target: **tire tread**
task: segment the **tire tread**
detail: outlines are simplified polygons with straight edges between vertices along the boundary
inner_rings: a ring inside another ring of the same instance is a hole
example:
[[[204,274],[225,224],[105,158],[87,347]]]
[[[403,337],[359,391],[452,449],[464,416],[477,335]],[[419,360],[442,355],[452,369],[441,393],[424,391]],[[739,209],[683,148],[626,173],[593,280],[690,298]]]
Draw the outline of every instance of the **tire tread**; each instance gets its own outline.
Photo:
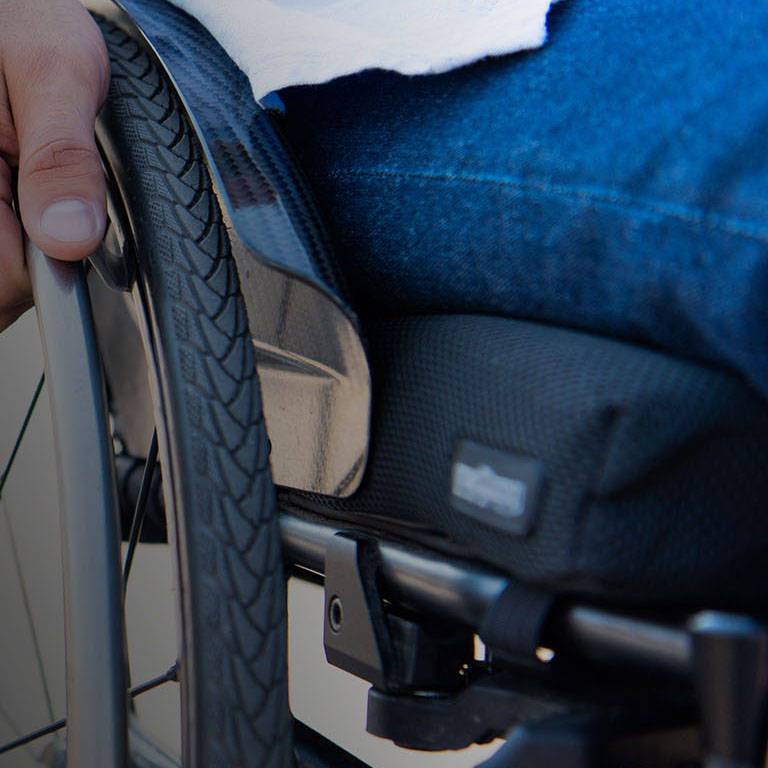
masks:
[[[197,748],[191,764],[201,767],[289,764],[291,719],[287,704],[285,597],[280,537],[269,465],[269,450],[246,312],[226,232],[201,151],[176,96],[147,53],[119,27],[100,21],[110,55],[112,79],[107,118],[126,169],[132,173],[128,206],[133,212],[140,267],[145,268],[162,346],[169,370],[167,375],[174,423],[181,438],[178,450],[186,470],[184,524],[188,551],[192,616],[185,619],[185,632],[192,631],[195,650]]]

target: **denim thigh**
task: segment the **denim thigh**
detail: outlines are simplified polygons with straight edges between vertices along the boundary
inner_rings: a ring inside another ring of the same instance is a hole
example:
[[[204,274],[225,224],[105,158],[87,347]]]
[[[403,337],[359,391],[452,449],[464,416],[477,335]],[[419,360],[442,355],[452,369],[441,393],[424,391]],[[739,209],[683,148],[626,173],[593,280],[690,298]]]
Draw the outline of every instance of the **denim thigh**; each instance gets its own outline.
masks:
[[[407,77],[380,71],[366,72],[321,85],[284,90],[286,132],[314,188],[362,312],[373,315],[425,312],[480,312],[530,318],[633,340],[735,368],[768,395],[768,2],[718,0],[562,0],[549,12],[549,42],[539,50],[491,59],[439,76]]]

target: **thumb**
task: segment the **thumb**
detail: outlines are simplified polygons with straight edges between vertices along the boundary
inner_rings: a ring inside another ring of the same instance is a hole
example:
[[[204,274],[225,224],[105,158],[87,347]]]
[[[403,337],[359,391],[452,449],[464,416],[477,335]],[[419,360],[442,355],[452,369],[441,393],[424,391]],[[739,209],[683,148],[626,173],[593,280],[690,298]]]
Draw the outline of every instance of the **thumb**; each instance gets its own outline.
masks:
[[[11,68],[6,65],[6,82],[14,118],[19,150],[19,169],[18,190],[21,218],[30,239],[48,255],[64,259],[76,259],[88,256],[97,248],[103,233],[106,218],[104,177],[94,137],[95,117],[105,94],[108,78],[108,66],[101,36],[89,16],[79,17],[63,20],[64,30],[70,24],[69,34],[60,35],[46,48],[37,47],[36,54],[25,62],[18,56]]]

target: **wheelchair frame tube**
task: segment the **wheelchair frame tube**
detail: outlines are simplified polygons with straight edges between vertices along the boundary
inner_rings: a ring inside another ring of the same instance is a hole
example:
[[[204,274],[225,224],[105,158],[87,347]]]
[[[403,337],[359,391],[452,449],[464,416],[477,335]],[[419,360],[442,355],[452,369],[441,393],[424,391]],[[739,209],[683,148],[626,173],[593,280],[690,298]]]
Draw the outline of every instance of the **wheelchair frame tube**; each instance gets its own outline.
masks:
[[[383,596],[407,607],[478,630],[487,612],[509,583],[509,579],[490,570],[417,551],[411,552],[401,546],[379,541],[379,551],[381,560],[380,585]],[[654,668],[683,677],[690,675],[692,661],[691,636],[684,628],[578,604],[564,607],[553,623],[555,628],[546,639],[556,651],[561,647],[593,661]],[[285,557],[289,564],[320,574],[324,573],[326,548],[331,538],[344,529],[328,524],[312,522],[283,511],[280,516]]]
[[[57,465],[65,616],[67,727],[67,765],[79,768],[122,767],[127,765],[127,690],[117,515],[111,441],[107,426],[105,401],[88,294],[81,265],[48,259],[38,248],[28,244],[27,255],[38,318],[52,418]]]

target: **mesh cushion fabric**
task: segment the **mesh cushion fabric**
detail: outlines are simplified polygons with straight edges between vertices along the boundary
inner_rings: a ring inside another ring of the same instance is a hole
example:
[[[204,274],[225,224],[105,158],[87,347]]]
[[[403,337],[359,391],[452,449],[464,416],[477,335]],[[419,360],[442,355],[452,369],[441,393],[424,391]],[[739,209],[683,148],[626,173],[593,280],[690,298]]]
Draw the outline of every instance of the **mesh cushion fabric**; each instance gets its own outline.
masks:
[[[764,401],[731,374],[617,341],[528,322],[481,316],[427,316],[380,322],[369,329],[369,351],[374,384],[372,451],[363,485],[346,501],[288,492],[283,503],[381,528],[394,528],[450,552],[486,562],[522,580],[562,591],[635,601],[738,606],[755,604],[768,597],[768,582],[761,578],[768,551],[768,410]],[[532,528],[526,535],[514,535],[466,516],[449,505],[452,459],[458,441],[465,439],[507,452],[542,460],[546,479]]]

